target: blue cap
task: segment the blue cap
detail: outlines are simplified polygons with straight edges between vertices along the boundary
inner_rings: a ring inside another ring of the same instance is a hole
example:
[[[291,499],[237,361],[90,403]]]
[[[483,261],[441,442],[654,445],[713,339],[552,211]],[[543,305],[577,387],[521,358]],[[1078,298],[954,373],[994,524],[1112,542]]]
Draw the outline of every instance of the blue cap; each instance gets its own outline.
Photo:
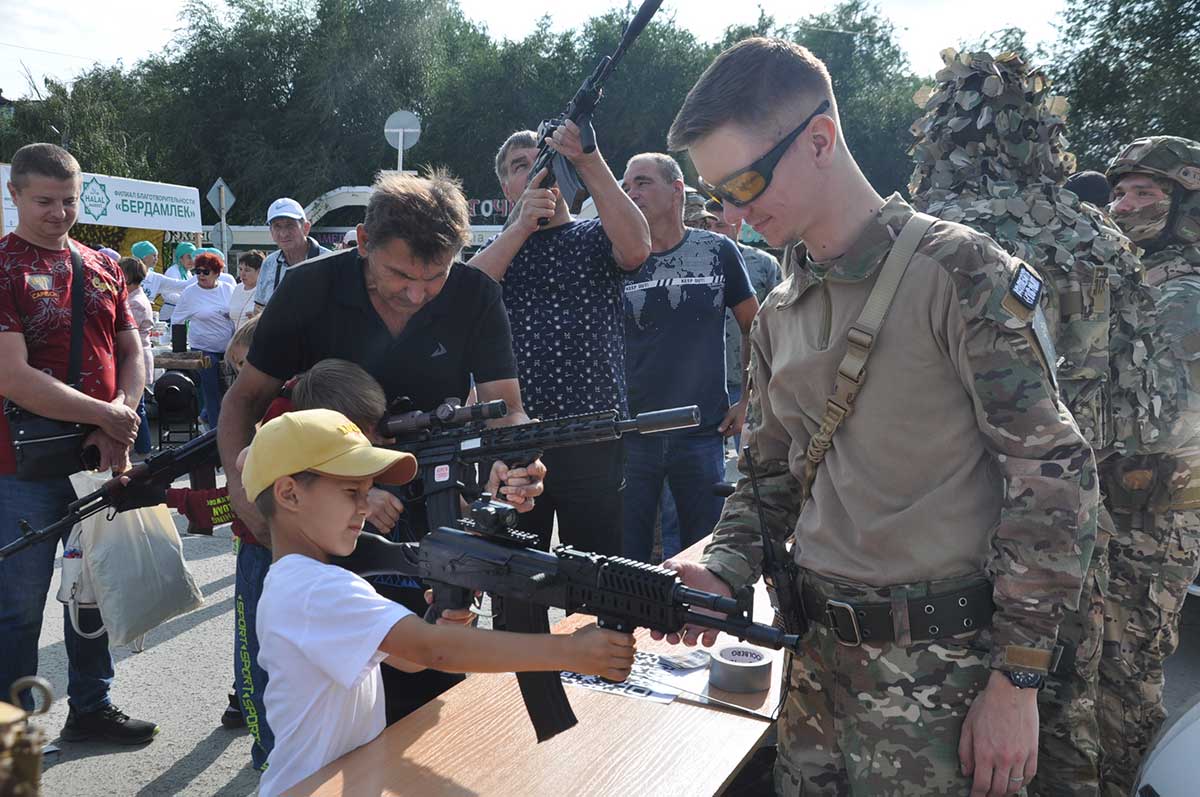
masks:
[[[132,255],[140,259],[152,254],[158,255],[158,250],[150,241],[144,240],[133,244],[131,250]]]

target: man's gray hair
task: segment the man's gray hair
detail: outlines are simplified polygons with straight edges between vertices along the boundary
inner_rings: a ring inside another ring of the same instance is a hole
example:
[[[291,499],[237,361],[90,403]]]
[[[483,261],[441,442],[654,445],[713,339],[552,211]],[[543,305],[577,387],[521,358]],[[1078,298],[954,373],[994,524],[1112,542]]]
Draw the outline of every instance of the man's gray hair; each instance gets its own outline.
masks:
[[[671,183],[677,180],[683,181],[684,177],[682,170],[676,160],[669,155],[663,153],[649,152],[635,155],[627,162],[626,171],[637,161],[650,161],[656,165],[661,176],[666,182]]]
[[[524,149],[531,148],[537,148],[539,144],[537,133],[531,130],[513,132],[500,147],[495,157],[495,172],[497,177],[501,182],[507,178],[507,161],[511,150],[518,148]]]

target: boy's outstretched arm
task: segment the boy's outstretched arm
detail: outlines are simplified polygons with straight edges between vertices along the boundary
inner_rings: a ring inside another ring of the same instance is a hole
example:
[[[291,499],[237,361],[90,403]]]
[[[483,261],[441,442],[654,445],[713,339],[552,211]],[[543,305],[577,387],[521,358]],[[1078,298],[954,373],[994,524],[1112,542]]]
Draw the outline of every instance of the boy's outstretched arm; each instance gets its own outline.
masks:
[[[380,645],[380,650],[389,655],[388,664],[407,671],[429,668],[449,672],[522,672],[568,670],[621,682],[629,675],[634,661],[635,646],[632,635],[602,629],[592,624],[568,634],[526,634],[486,630],[454,625],[430,625],[417,616],[410,615],[396,623]]]

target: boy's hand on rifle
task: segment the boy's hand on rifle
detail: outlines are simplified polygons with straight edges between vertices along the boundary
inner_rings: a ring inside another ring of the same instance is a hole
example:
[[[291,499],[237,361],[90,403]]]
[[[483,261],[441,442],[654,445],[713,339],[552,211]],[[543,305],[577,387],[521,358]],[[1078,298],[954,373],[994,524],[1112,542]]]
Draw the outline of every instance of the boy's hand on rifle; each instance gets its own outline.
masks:
[[[540,496],[544,490],[544,478],[548,469],[539,458],[524,467],[510,469],[504,462],[494,461],[486,490],[498,500],[509,503],[522,514],[533,509],[536,497]]]
[[[559,193],[557,187],[548,189],[539,187],[550,171],[548,167],[539,171],[530,182],[518,200],[519,212],[516,223],[519,230],[525,235],[530,235],[539,229],[539,219],[550,219],[555,213]]]
[[[636,650],[634,637],[630,634],[603,629],[596,625],[588,625],[571,633],[572,646],[576,660],[571,669],[578,673],[597,676],[616,682],[623,682],[630,674]]]
[[[662,564],[664,568],[675,571],[686,586],[699,590],[713,593],[732,598],[730,586],[706,568],[695,562],[678,559],[669,559]],[[663,634],[652,630],[652,638],[659,641],[665,637],[670,644],[677,644],[681,642],[689,646],[694,646],[699,642],[704,646],[709,647],[716,643],[718,631],[711,629],[707,629],[692,625],[686,625],[682,633]],[[719,616],[714,613],[698,609],[697,611]]]
[[[384,490],[377,488],[371,488],[367,497],[368,506],[367,521],[385,536],[392,531],[404,510],[404,505],[396,496]]]
[[[444,610],[436,622],[437,625],[457,625],[470,626],[475,625],[479,617],[471,608],[465,609],[448,609]],[[425,599],[428,604],[432,605],[433,599],[433,591],[427,589],[424,594]]]
[[[590,153],[584,153],[580,129],[575,123],[568,119],[556,128],[554,134],[546,139],[549,145],[557,152],[565,157],[578,168],[601,159],[598,147]]]

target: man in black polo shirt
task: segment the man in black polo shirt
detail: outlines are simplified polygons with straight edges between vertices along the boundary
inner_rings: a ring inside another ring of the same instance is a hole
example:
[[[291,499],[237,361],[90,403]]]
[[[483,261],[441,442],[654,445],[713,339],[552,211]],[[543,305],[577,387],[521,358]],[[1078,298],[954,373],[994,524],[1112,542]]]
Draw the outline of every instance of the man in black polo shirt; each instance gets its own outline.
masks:
[[[496,156],[495,170],[507,199],[520,202],[516,220],[472,258],[471,264],[501,282],[513,332],[522,388],[530,413],[543,419],[614,410],[626,415],[623,285],[625,273],[637,270],[650,254],[650,234],[645,218],[617,183],[598,149],[584,154],[577,126],[570,122],[555,132],[551,145],[571,161],[592,195],[599,219],[574,221],[559,191],[526,187],[539,142],[536,133],[527,130],[510,135]],[[620,440],[548,451],[546,489],[537,506],[522,518],[522,528],[539,535],[543,547],[548,547],[556,513],[561,541],[584,550],[607,554],[621,554],[623,463],[622,445]]]
[[[330,357],[356,362],[380,383],[389,401],[407,395],[417,410],[430,410],[449,397],[466,398],[473,378],[480,401],[505,400],[510,414],[494,423],[507,425],[529,421],[522,408],[508,322],[498,284],[479,271],[451,261],[470,236],[467,203],[455,181],[437,174],[427,178],[404,175],[385,176],[375,184],[363,224],[358,227],[358,247],[317,257],[292,270],[260,317],[247,360],[224,402],[217,436],[236,513],[265,545],[270,545],[262,518],[246,500],[235,458],[253,436],[254,426],[287,379]],[[385,686],[389,723],[446,689],[459,678],[438,673],[408,675],[385,667]],[[527,510],[541,491],[540,477],[545,471],[540,462],[530,465],[527,478],[511,478],[501,498]],[[424,610],[420,589],[376,587],[379,591],[419,612]],[[424,531],[423,522],[412,516],[410,528],[418,538]]]

